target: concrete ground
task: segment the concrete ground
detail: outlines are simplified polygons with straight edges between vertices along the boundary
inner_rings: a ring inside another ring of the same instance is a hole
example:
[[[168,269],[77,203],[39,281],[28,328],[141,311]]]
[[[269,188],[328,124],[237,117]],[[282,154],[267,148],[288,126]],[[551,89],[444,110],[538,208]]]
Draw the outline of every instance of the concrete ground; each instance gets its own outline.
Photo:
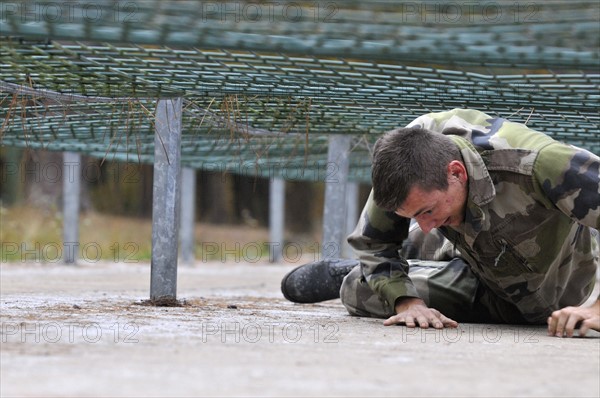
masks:
[[[547,336],[544,327],[525,327],[472,324],[462,324],[459,329],[437,330],[408,329],[402,326],[384,327],[381,320],[349,317],[338,299],[314,305],[297,305],[284,300],[279,289],[280,279],[293,265],[200,263],[193,267],[179,267],[178,297],[187,303],[182,307],[150,307],[139,304],[149,295],[150,268],[148,264],[87,264],[74,267],[54,265],[6,264],[0,266],[1,325],[0,392],[3,397],[22,396],[102,396],[106,397],[153,396],[451,396],[462,397],[479,396],[598,397],[600,393],[600,334],[593,332],[586,338],[561,339]]]

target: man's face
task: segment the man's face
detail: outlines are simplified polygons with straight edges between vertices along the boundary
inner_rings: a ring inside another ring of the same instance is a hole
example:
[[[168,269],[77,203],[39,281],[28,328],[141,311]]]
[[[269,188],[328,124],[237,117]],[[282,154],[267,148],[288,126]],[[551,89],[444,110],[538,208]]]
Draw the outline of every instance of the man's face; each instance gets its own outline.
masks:
[[[455,227],[463,223],[468,191],[466,170],[460,161],[452,161],[448,167],[448,187],[445,191],[439,190],[431,190],[427,191],[417,186],[413,187],[401,207],[396,210],[396,214],[408,218],[414,218],[418,223],[423,232],[427,233],[433,229],[442,226],[448,226]]]

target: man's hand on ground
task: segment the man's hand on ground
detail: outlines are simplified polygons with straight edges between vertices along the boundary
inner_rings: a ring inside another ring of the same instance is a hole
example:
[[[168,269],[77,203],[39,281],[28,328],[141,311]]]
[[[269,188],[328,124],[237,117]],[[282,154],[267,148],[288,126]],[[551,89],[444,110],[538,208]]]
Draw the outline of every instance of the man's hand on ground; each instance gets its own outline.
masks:
[[[553,312],[547,321],[548,325],[548,335],[560,337],[572,337],[575,329],[579,324],[579,336],[585,336],[589,329],[600,331],[600,300],[597,300],[591,307],[566,307],[560,310]]]
[[[408,327],[414,327],[418,326],[422,328],[428,328],[430,325],[437,329],[441,329],[445,327],[449,327],[454,328],[458,326],[457,322],[445,316],[435,309],[427,307],[422,299],[410,297],[398,300],[395,307],[396,315],[392,316],[384,321],[384,325],[404,324]]]

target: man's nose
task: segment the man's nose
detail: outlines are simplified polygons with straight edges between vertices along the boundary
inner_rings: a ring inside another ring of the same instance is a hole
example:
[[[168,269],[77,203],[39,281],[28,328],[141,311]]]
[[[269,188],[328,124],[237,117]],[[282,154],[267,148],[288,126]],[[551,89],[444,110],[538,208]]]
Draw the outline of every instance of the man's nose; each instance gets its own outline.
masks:
[[[434,220],[430,219],[417,219],[417,221],[422,231],[426,234],[430,232],[435,226],[435,224]]]

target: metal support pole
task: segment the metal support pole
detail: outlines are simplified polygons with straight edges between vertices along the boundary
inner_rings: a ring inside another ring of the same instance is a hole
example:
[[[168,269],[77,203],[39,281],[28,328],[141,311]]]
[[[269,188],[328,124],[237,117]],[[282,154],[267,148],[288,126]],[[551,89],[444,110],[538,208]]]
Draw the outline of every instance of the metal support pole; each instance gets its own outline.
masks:
[[[345,212],[346,208],[345,204],[346,188],[349,170],[349,150],[352,137],[344,135],[330,135],[329,139],[327,173],[325,191],[325,200],[323,220],[323,238],[321,255],[323,259],[330,258],[337,258],[341,256],[342,243],[345,237],[345,223],[346,225]]]
[[[66,264],[75,264],[78,258],[79,244],[79,221],[80,199],[81,161],[81,156],[79,153],[65,152],[63,154],[63,259]]]
[[[193,265],[195,258],[195,252],[194,248],[195,240],[195,213],[196,191],[196,173],[195,169],[184,167],[181,172],[181,213],[180,240],[182,263],[189,265]]]
[[[269,217],[270,239],[270,262],[279,262],[282,258],[284,239],[284,220],[285,214],[284,210],[285,206],[285,182],[283,178],[275,177],[270,181],[269,204]]]
[[[342,255],[346,258],[352,257],[354,254],[353,250],[347,242],[346,238],[354,229],[358,221],[359,214],[358,213],[358,204],[359,184],[355,182],[348,182],[346,189],[346,203],[345,201],[346,212],[345,237],[343,242],[342,251]]]
[[[178,229],[180,206],[181,177],[180,171],[182,99],[177,97],[176,99],[162,99],[158,101],[156,110],[155,131],[155,148],[153,194],[151,275],[150,300],[176,299],[177,271],[178,239]]]

